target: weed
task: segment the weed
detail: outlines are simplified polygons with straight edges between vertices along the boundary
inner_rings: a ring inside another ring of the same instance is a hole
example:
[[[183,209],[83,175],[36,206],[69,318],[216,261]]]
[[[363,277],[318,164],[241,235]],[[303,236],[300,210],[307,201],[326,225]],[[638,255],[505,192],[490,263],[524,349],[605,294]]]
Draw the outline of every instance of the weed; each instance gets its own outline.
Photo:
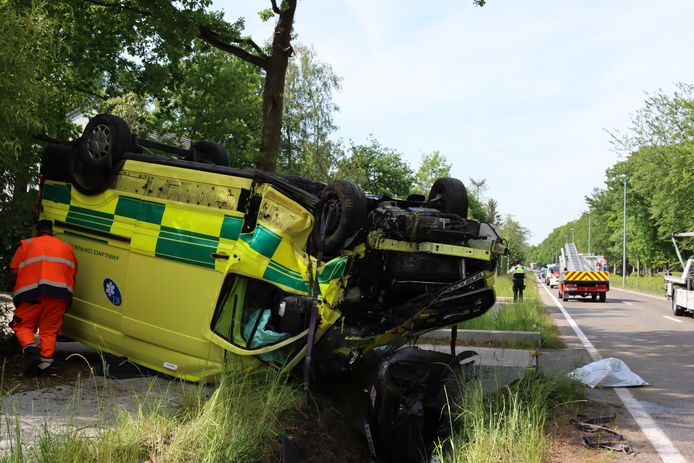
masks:
[[[540,299],[535,283],[526,284],[526,289],[523,302],[511,304],[502,304],[497,312],[490,311],[482,316],[463,322],[458,326],[462,329],[517,331],[540,331],[542,346],[548,348],[565,347],[551,315],[547,311]],[[504,291],[511,291],[512,284],[510,278],[506,276],[496,278],[495,289],[498,293],[504,294]],[[536,347],[514,344],[513,347]]]
[[[546,376],[530,369],[524,378],[494,394],[487,394],[480,382],[464,383],[461,387],[459,402],[451,407],[451,436],[437,445],[434,452],[442,462],[459,463],[490,461],[505,463],[522,463],[541,462],[545,460],[545,453],[549,446],[545,433],[545,424],[554,415],[558,408],[576,403],[584,397],[584,387],[579,383],[564,376]]]
[[[12,439],[14,444],[9,453],[0,458],[0,463],[63,463],[80,461],[97,463],[116,462],[120,463],[159,462],[228,462],[271,461],[278,450],[273,444],[281,430],[280,417],[301,405],[300,387],[286,376],[270,369],[261,371],[228,371],[223,374],[218,385],[212,392],[206,386],[190,386],[175,382],[168,384],[185,387],[181,404],[174,404],[168,391],[158,392],[153,379],[149,388],[138,400],[134,411],[118,410],[109,426],[105,428],[90,427],[80,428],[72,422],[60,427],[46,423],[35,437],[31,445],[23,444],[27,441],[21,434],[17,417],[16,432]],[[15,427],[7,414],[8,434]],[[79,397],[73,397],[72,406],[78,406]],[[77,387],[74,394],[81,395],[81,388]]]

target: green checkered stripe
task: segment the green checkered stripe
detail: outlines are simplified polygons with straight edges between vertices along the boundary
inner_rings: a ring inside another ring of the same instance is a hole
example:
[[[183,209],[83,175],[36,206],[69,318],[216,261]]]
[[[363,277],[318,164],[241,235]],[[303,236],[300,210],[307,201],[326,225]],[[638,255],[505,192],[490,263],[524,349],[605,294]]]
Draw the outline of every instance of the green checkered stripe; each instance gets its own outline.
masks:
[[[66,222],[89,230],[104,233],[112,233],[113,224],[121,219],[129,219],[152,224],[160,227],[154,250],[148,250],[158,257],[210,269],[215,269],[215,260],[211,257],[219,248],[220,240],[243,241],[254,251],[269,260],[262,274],[263,279],[306,293],[309,293],[310,286],[301,273],[273,260],[282,241],[281,235],[258,223],[251,233],[241,233],[243,222],[242,218],[224,215],[218,235],[214,236],[193,231],[161,225],[166,206],[165,204],[123,196],[119,197],[114,214],[78,206],[71,204],[71,189],[69,184],[61,185],[45,184],[43,199],[64,204],[69,206]],[[347,258],[339,258],[330,262],[323,268],[319,277],[319,284],[325,284],[344,275]]]

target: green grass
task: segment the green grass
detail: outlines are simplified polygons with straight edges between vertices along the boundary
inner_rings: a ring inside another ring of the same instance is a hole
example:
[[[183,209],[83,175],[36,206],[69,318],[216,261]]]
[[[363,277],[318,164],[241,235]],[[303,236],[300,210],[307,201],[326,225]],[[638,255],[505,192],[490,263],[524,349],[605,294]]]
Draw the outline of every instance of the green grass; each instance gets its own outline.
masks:
[[[548,348],[565,347],[561,337],[552,317],[546,310],[540,299],[536,285],[531,281],[526,284],[523,302],[511,304],[503,304],[498,312],[494,314],[488,312],[481,316],[459,324],[460,329],[516,331],[540,331],[542,346]],[[506,291],[510,291],[512,296],[512,286],[511,279],[505,275],[496,279],[495,288],[498,296],[503,296]],[[535,346],[515,343],[507,347],[535,347]]]
[[[662,273],[655,276],[639,276],[641,277],[627,275],[626,282],[626,289],[638,291],[660,296],[664,296],[664,279]],[[622,289],[622,276],[617,274],[610,274],[610,286],[618,289]]]
[[[449,410],[451,437],[439,443],[434,452],[444,463],[465,463],[488,462],[511,463],[540,463],[546,461],[549,444],[545,431],[546,424],[560,408],[574,405],[584,399],[585,386],[565,376],[546,376],[532,370],[521,380],[494,394],[486,394],[480,382],[462,384],[460,392],[461,400]]]
[[[115,421],[105,429],[91,429],[89,433],[75,426],[67,426],[60,429],[42,429],[34,443],[15,446],[12,452],[0,458],[1,463],[62,463],[85,462],[94,463],[189,462],[193,461],[202,463],[225,462],[273,461],[277,459],[277,436],[282,432],[280,418],[298,408],[301,403],[300,387],[275,371],[265,370],[261,372],[229,371],[222,376],[219,384],[209,397],[206,387],[199,386],[188,392],[180,406],[173,409],[166,396],[149,394],[143,396],[135,412],[118,412]],[[14,435],[15,442],[22,444],[21,433],[13,431],[10,422],[7,427]]]

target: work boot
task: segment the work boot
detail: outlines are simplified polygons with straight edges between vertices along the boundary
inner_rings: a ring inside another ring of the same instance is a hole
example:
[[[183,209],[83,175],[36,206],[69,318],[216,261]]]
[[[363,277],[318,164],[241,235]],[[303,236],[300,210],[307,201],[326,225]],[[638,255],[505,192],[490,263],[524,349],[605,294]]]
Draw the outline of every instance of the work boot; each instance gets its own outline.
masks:
[[[41,359],[38,353],[38,348],[34,345],[29,345],[23,348],[24,362],[24,374],[28,376],[34,376],[37,368],[41,362]]]
[[[37,366],[35,372],[35,376],[41,378],[46,378],[51,376],[53,370],[52,366],[53,360],[52,358],[45,358],[41,357],[40,362]]]

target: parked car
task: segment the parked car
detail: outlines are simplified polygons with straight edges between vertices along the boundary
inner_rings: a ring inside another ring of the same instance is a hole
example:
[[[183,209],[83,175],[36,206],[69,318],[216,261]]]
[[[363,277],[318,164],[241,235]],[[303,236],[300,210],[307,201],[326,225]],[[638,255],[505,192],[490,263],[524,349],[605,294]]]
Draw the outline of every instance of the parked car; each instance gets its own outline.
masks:
[[[545,284],[549,286],[550,288],[554,288],[558,286],[559,282],[560,272],[560,268],[559,264],[548,264],[545,280]]]
[[[426,198],[397,199],[381,194],[367,194],[352,181],[339,180],[326,184],[295,176],[282,176],[258,170],[229,167],[225,150],[215,143],[201,140],[186,150],[134,136],[125,120],[104,113],[91,119],[79,139],[46,146],[42,163],[41,216],[54,221],[56,234],[73,245],[80,267],[72,306],[64,318],[63,335],[160,372],[195,381],[216,375],[226,363],[246,357],[285,369],[294,369],[310,352],[319,369],[345,371],[373,352],[384,355],[423,333],[482,315],[494,304],[493,275],[499,258],[507,249],[493,225],[468,219],[467,193],[462,182],[453,178],[437,179]]]

